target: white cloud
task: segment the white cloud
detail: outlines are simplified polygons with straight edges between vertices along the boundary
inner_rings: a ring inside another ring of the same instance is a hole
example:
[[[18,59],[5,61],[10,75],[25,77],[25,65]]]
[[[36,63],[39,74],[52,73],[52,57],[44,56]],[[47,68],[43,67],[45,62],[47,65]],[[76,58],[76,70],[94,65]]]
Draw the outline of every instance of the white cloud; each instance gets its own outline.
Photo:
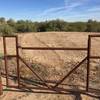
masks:
[[[73,1],[73,0],[64,0],[64,6],[61,6],[61,7],[50,8],[43,11],[41,14],[39,14],[39,16],[46,16],[47,15],[58,13],[62,11],[63,12],[63,11],[66,11],[66,12],[70,10],[73,10],[75,8],[79,6],[81,6],[82,3],[81,2],[70,2],[68,3],[68,1]],[[75,1],[75,0],[74,0]]]
[[[75,11],[71,12],[69,16],[64,17],[64,19],[68,20],[69,21],[87,21],[89,19],[97,20],[100,21],[100,15],[99,11],[100,13],[100,8],[99,7],[95,7],[93,8],[89,8],[82,12],[81,11],[79,12]]]
[[[91,8],[86,11],[90,12],[95,12],[100,11],[100,7],[96,7],[98,6]]]
[[[65,7],[55,7],[57,8],[52,8],[44,10],[42,14],[40,14],[40,16],[44,16],[52,13],[58,12],[65,9]]]
[[[68,21],[69,21],[73,20],[72,21],[76,20],[74,21],[78,20],[76,21],[90,19],[100,20],[99,17],[100,19],[100,13],[99,15],[100,9],[99,5],[98,7],[96,6],[90,7],[92,6],[86,6],[89,1],[90,0],[64,0],[64,4],[65,4],[64,6],[52,8],[44,10],[42,14],[38,14],[40,15],[38,17],[45,20],[48,19],[48,20],[50,19],[54,19],[58,18],[60,19],[64,19]],[[81,9],[83,10],[80,10]]]

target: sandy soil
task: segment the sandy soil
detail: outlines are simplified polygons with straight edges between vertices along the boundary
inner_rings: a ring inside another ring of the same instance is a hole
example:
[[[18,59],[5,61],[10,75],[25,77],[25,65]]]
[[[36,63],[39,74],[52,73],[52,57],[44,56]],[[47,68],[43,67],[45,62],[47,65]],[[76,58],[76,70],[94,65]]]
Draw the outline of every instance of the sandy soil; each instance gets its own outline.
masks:
[[[100,34],[100,33],[87,33],[71,32],[73,33],[67,32],[47,32],[43,33],[29,33],[23,34],[18,35],[19,39],[19,45],[29,47],[66,47],[85,48],[87,47],[88,35],[91,34]],[[61,66],[63,66],[66,62],[75,61],[80,61],[85,57],[86,57],[87,52],[85,51],[39,51],[22,51],[21,49],[20,53],[24,58],[29,59],[32,61],[35,61],[51,67],[57,67],[58,71],[59,71]],[[63,96],[59,95],[54,95],[48,94],[50,95],[38,94],[25,93],[13,92],[5,92],[3,96],[2,100],[37,100],[100,100],[95,98],[94,98],[84,95],[82,95],[78,96],[81,99],[77,98],[77,96],[77,95],[70,96],[68,95]],[[100,48],[99,47],[100,43],[100,39],[98,38],[93,38],[92,43],[92,49],[91,54],[94,55],[100,55],[99,52]],[[8,54],[15,54],[15,41],[12,39],[7,39],[7,46]],[[2,37],[0,37],[0,53],[3,54],[3,46]]]
[[[23,34],[23,32],[20,36],[19,34],[19,43],[21,46],[32,47],[66,47],[85,48],[87,47],[88,35],[91,34],[100,34],[98,33],[86,33],[82,32],[84,33],[72,32],[74,33],[66,32],[47,32],[45,33],[35,33]],[[40,51],[22,51],[22,52],[24,56],[29,58],[35,61],[41,62],[45,64],[49,64],[55,66],[59,66],[59,65],[61,66],[63,62],[72,60],[78,60],[80,61],[85,55],[86,57],[86,52],[72,51],[42,51],[38,50]],[[91,52],[92,54],[97,55],[99,54],[100,56],[99,52],[100,48],[96,48],[99,46],[100,42],[99,43],[100,39],[98,38],[93,38],[92,41],[92,48],[93,50]],[[8,54],[15,54],[15,43],[14,39],[7,39],[7,46]],[[3,53],[2,38],[0,38],[0,53]]]

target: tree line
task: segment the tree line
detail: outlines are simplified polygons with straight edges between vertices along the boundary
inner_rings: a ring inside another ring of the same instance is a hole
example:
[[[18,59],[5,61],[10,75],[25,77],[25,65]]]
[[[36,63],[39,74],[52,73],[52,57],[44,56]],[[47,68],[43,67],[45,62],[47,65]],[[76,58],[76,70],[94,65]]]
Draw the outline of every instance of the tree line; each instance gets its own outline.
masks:
[[[16,33],[20,33],[31,32],[41,32],[54,31],[58,31],[73,32],[100,32],[100,22],[93,20],[91,20],[91,19],[86,22],[67,22],[63,20],[58,19],[56,20],[47,21],[41,22],[33,22],[30,20],[20,20],[16,21],[12,19],[8,19],[7,21],[4,17],[1,17],[0,20],[0,34],[3,35],[8,35]]]

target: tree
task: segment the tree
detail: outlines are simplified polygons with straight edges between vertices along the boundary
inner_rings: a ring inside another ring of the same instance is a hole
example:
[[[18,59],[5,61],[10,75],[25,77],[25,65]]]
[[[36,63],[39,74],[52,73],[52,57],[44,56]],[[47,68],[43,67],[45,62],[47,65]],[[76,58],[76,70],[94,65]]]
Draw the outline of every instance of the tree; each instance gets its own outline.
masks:
[[[67,22],[63,20],[58,19],[56,20],[47,21],[41,22],[33,22],[30,20],[20,20],[16,21],[12,19],[10,19],[6,21],[5,18],[1,17],[0,20],[0,33],[3,34],[9,34],[15,32],[13,33],[26,32],[39,32],[54,31],[63,31],[78,32],[100,32],[100,22],[95,21],[91,20],[88,20],[88,22]]]
[[[100,22],[98,22],[98,27],[97,32],[100,32]]]
[[[6,22],[4,17],[1,17],[0,20],[0,24],[4,24]]]
[[[62,20],[56,19],[58,20],[46,21],[38,24],[42,27],[40,27],[41,29],[39,30],[46,31],[67,31],[67,26],[68,26],[67,22],[66,22]]]
[[[34,23],[28,20],[25,21],[21,20],[17,22],[16,27],[17,32],[31,32],[36,31],[36,28]]]
[[[98,23],[97,22],[92,20],[88,20],[87,24],[87,28],[86,31],[89,32],[98,32]]]
[[[68,27],[68,31],[73,31],[80,32],[84,32],[85,31],[87,27],[86,28],[86,23],[84,22],[73,22],[75,23],[70,23]]]
[[[7,24],[13,27],[15,27],[16,23],[13,19],[9,19],[8,21],[7,19]]]
[[[46,23],[42,22],[40,23],[38,23],[37,31],[40,32],[45,32],[46,30],[46,26],[47,28]]]

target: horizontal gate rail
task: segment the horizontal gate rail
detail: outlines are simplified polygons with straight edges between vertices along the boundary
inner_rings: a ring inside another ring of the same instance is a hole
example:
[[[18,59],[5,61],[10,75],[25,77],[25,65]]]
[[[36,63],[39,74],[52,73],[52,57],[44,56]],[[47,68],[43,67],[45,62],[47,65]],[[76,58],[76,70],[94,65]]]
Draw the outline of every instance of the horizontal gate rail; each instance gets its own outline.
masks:
[[[88,43],[87,48],[83,48],[69,47],[27,47],[19,46],[18,41],[18,37],[16,36],[3,36],[3,40],[4,52],[4,57],[3,57],[5,64],[5,73],[6,81],[6,85],[9,86],[8,77],[9,79],[8,68],[8,64],[7,62],[8,58],[15,57],[16,57],[17,67],[17,72],[18,88],[20,88],[18,87],[25,84],[20,83],[20,78],[21,80],[19,65],[19,60],[21,60],[32,72],[41,82],[45,87],[46,89],[56,91],[56,89],[60,88],[58,86],[64,83],[62,82],[67,78],[75,71],[79,68],[81,64],[83,64],[87,59],[87,73],[86,82],[86,86],[85,86],[87,93],[89,90],[89,84],[90,68],[90,59],[100,59],[100,56],[95,56],[91,55],[91,38],[96,37],[100,37],[100,35],[89,35],[88,38]],[[48,84],[46,84],[50,81],[46,82],[46,80],[42,80],[44,79],[40,77],[32,68],[19,54],[19,49],[24,50],[44,50],[42,51],[49,50],[56,50],[60,51],[58,50],[73,51],[86,51],[87,53],[85,58],[78,64],[60,80],[58,81],[54,80],[56,81],[52,81],[54,84],[54,86],[52,86]],[[7,54],[6,42],[6,38],[15,38],[16,46],[16,55],[11,55]]]
[[[24,50],[74,50],[79,51],[77,50],[82,51],[87,51],[87,48],[71,48],[59,47],[22,47],[20,46],[18,47]]]

